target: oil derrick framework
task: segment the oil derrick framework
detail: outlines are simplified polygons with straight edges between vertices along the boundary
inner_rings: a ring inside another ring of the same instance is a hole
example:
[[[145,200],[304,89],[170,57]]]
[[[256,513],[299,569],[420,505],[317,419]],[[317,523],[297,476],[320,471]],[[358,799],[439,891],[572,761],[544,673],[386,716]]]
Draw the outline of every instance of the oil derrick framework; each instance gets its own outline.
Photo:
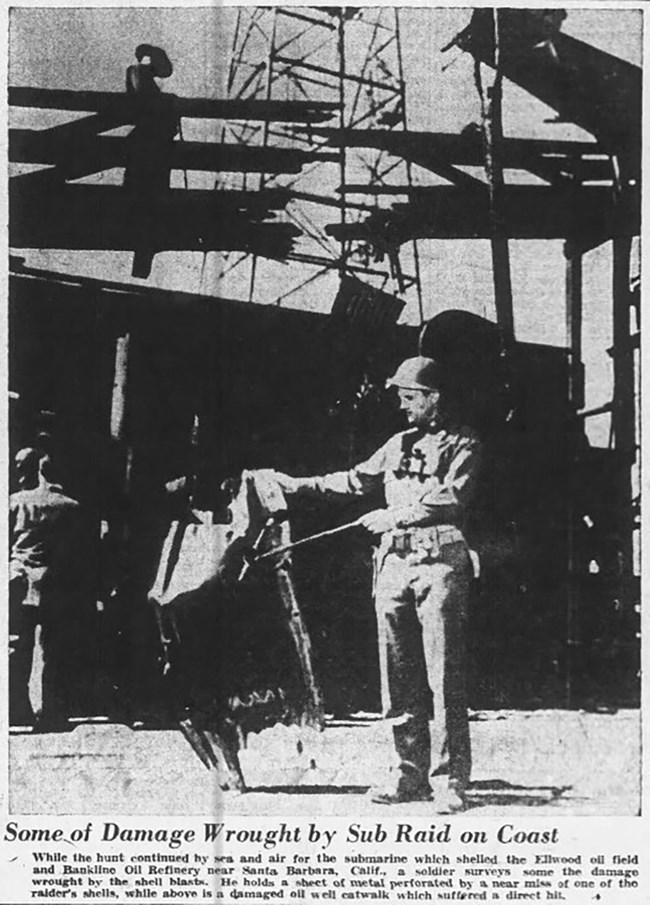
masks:
[[[370,213],[377,214],[399,194],[407,195],[412,181],[410,163],[380,148],[358,148],[331,141],[332,132],[351,129],[406,130],[406,103],[397,9],[377,8],[242,8],[238,13],[227,89],[229,99],[311,100],[335,105],[336,112],[326,130],[276,122],[230,121],[224,123],[222,141],[239,145],[302,150],[312,157],[299,174],[233,174],[219,179],[215,188],[265,191],[281,189],[290,197],[282,217],[297,226],[301,233],[285,264],[251,254],[231,254],[223,257],[218,277],[227,291],[254,301],[323,309],[321,300],[334,300],[342,278],[351,277],[404,301],[411,319],[421,319],[421,292],[416,242],[371,247],[365,239],[333,238],[326,227],[351,224]]]

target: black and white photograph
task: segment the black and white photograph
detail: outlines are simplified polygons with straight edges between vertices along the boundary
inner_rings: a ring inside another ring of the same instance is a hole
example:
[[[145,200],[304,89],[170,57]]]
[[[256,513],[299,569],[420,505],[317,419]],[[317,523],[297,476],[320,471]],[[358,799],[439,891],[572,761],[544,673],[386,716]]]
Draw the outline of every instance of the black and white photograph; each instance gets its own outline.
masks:
[[[563,817],[629,818],[641,815],[641,222],[643,6],[519,6],[80,6],[15,5],[8,12],[7,615],[8,843],[20,837],[20,816],[104,815],[102,842],[136,843],[123,826],[183,818],[348,819],[377,833],[346,840],[393,852],[383,822],[465,829],[478,820],[499,818],[499,843],[557,843]],[[619,887],[636,855],[601,869]],[[549,831],[519,831],[523,819],[552,818]],[[461,898],[450,878],[448,896],[424,888],[408,898]],[[91,901],[63,886],[31,893]],[[593,901],[594,890],[577,890],[570,902]]]

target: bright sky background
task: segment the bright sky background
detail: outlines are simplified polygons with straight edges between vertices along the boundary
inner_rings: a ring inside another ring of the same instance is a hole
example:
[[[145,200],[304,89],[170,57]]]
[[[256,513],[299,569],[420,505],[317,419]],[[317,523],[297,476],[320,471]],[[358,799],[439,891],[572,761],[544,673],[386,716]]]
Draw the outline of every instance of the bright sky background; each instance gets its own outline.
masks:
[[[163,90],[186,96],[225,97],[225,76],[229,60],[236,10],[213,6],[193,8],[12,8],[10,22],[10,85],[123,92],[125,67],[132,62],[135,45],[146,42],[164,46],[175,66],[174,75],[163,83]],[[480,116],[471,57],[454,50],[442,56],[440,50],[469,20],[471,10],[453,8],[401,9],[400,18],[409,128],[456,132]],[[565,346],[564,265],[561,242],[511,242],[512,267],[517,339]],[[487,241],[420,241],[419,247],[426,316],[451,307],[463,308],[494,318],[490,249]],[[611,255],[608,245],[588,254],[585,264],[585,363],[588,369],[587,406],[598,405],[610,399],[611,363],[604,350],[611,345]],[[641,25],[638,10],[571,10],[562,30],[639,66],[641,61]],[[590,138],[574,126],[547,123],[554,113],[515,86],[507,84],[504,99],[505,134],[519,137]],[[130,253],[26,251],[27,264],[68,272],[130,281],[131,257]],[[157,255],[149,284],[187,291],[219,294],[207,265],[201,279],[202,255],[194,253]],[[10,125],[44,128],[71,117],[55,112],[10,110]],[[329,310],[336,290],[334,281],[317,283],[306,305],[317,310]],[[416,323],[417,311],[409,305],[403,319]],[[111,173],[98,180],[122,182],[120,173]],[[441,71],[458,54],[453,66]],[[191,134],[191,123],[183,128]]]

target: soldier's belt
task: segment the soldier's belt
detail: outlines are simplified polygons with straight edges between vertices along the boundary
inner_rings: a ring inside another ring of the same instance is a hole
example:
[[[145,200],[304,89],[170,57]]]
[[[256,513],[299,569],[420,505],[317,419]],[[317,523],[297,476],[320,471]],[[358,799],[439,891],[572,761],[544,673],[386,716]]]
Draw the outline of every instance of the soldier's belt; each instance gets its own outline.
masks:
[[[382,538],[381,549],[386,553],[395,553],[403,556],[411,554],[418,554],[432,556],[438,556],[441,547],[447,544],[463,542],[464,538],[462,533],[456,526],[448,525],[441,526],[419,527],[390,532]]]

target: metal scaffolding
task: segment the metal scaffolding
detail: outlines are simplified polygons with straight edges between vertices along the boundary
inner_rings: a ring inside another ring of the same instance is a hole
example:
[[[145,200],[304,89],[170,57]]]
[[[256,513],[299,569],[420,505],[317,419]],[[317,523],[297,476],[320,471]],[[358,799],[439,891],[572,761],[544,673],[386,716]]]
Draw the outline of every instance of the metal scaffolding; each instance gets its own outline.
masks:
[[[306,293],[328,293],[332,300],[341,278],[352,276],[377,289],[397,295],[421,317],[422,311],[417,244],[386,243],[380,250],[361,239],[335,238],[325,230],[335,219],[343,227],[354,224],[365,214],[378,215],[391,197],[376,190],[398,186],[406,201],[412,184],[411,163],[383,148],[351,147],[342,142],[332,161],[328,138],[308,125],[232,119],[223,125],[223,143],[306,152],[312,159],[298,174],[240,172],[218,180],[216,189],[285,189],[290,198],[281,217],[299,227],[301,235],[285,266],[250,253],[226,254],[217,278],[226,279],[238,271],[240,286],[249,300],[300,305]],[[227,88],[229,100],[257,99],[269,101],[310,100],[336,105],[336,113],[330,125],[334,130],[367,129],[398,132],[406,130],[406,97],[400,43],[398,10],[385,8],[257,8],[242,8],[238,14]],[[275,282],[272,271],[281,272],[280,283]]]

